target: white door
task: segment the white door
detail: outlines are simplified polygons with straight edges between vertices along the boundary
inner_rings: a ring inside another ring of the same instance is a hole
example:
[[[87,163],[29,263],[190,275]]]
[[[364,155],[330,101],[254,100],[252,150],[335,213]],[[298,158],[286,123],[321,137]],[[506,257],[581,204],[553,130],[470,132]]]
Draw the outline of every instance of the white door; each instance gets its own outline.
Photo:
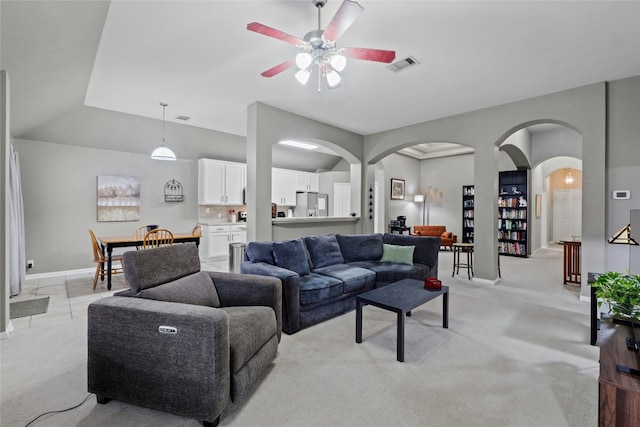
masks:
[[[581,222],[582,190],[554,190],[553,213],[554,220],[553,225],[553,231],[554,241],[558,242],[564,239],[568,239],[581,236]]]
[[[351,202],[350,192],[351,184],[349,183],[334,183],[333,208],[333,216],[349,216],[350,212]]]

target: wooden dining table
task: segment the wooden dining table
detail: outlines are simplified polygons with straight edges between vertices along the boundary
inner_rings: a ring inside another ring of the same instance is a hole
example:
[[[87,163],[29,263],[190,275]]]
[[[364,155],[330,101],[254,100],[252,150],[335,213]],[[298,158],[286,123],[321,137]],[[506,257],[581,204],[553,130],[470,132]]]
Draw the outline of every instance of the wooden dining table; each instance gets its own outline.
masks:
[[[114,248],[141,246],[143,245],[143,239],[130,235],[126,236],[118,236],[98,237],[103,254],[107,257],[107,289],[111,291],[112,265],[112,253]],[[192,242],[199,246],[201,236],[190,233],[173,233],[173,243],[188,243]],[[102,276],[100,280],[104,280],[104,276]]]

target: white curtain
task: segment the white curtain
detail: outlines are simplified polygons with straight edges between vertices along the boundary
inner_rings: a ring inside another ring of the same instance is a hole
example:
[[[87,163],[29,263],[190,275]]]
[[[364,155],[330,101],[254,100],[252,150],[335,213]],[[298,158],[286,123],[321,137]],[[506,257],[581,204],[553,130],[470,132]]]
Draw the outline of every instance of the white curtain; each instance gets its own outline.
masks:
[[[19,158],[17,152],[11,144],[10,148],[9,181],[10,186],[9,193],[10,224],[8,232],[9,238],[9,260],[10,282],[10,296],[18,295],[22,290],[23,285],[25,281],[26,269],[26,261],[25,238],[24,215],[20,173]]]

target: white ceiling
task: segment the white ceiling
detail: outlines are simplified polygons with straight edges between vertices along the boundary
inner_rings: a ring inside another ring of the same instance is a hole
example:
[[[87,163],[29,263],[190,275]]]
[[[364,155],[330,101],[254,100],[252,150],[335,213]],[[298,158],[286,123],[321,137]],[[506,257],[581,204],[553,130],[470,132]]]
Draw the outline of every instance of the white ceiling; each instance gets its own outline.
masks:
[[[422,64],[398,73],[389,72],[385,64],[351,60],[343,74],[343,87],[318,93],[313,77],[307,86],[300,86],[293,77],[293,69],[267,79],[259,73],[296,55],[296,46],[245,30],[248,23],[256,21],[300,37],[317,26],[317,11],[310,0],[282,1],[123,1],[104,2],[57,1],[15,2],[2,0],[2,67],[9,69],[15,96],[23,108],[11,109],[16,131],[29,133],[29,114],[34,114],[32,127],[52,118],[77,104],[157,119],[163,115],[159,102],[168,102],[167,119],[173,121],[178,114],[192,117],[186,124],[246,136],[246,106],[258,101],[366,135],[390,129],[594,83],[640,75],[640,1],[360,1],[365,11],[338,41],[340,47],[352,46],[396,50],[398,60],[411,55]],[[37,107],[43,92],[55,85],[61,106]],[[342,1],[330,0],[321,13],[324,28]],[[29,93],[30,99],[22,99],[27,88],[36,85],[40,93]],[[86,76],[67,75],[89,65]],[[63,59],[69,72],[55,74]]]

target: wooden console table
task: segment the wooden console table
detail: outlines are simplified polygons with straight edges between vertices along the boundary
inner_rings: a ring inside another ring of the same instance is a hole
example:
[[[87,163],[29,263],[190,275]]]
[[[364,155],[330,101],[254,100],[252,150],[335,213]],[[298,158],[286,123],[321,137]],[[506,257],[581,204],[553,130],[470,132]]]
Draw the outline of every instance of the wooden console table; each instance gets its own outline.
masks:
[[[611,318],[602,318],[600,325],[600,365],[599,388],[599,427],[634,427],[640,425],[640,356],[637,350],[628,350],[626,342],[627,337],[634,337],[632,327],[626,324],[615,324]]]
[[[581,284],[581,241],[570,241],[562,241],[564,248],[564,261],[563,278],[564,284],[570,283]]]

